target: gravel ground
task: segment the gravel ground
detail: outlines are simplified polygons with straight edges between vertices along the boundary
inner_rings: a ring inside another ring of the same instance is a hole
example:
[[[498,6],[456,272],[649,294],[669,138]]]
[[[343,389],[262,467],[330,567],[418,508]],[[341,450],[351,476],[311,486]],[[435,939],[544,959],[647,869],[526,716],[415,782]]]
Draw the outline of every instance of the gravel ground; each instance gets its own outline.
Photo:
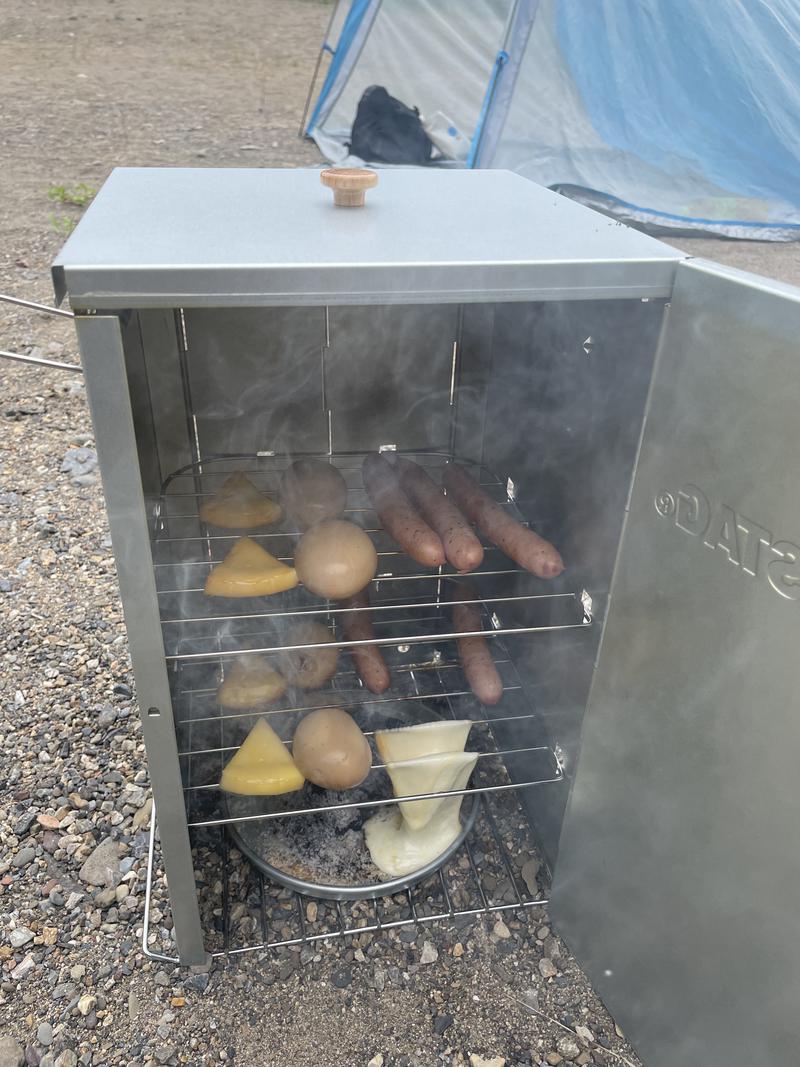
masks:
[[[115,574],[92,449],[92,431],[80,377],[0,362],[0,586],[3,668],[0,678],[0,765],[6,786],[0,798],[0,1066],[248,1063],[356,1067],[430,1067],[436,1065],[639,1064],[559,939],[553,936],[541,908],[453,925],[433,924],[291,950],[236,957],[201,974],[151,962],[139,950],[148,823],[148,782]],[[7,0],[0,15],[0,230],[0,290],[50,301],[48,266],[79,207],[48,200],[50,186],[99,185],[113,164],[300,165],[319,161],[315,148],[295,138],[305,90],[329,7],[314,0],[239,0],[229,5],[166,5],[147,0],[129,6],[109,0]],[[4,306],[0,311],[0,348],[77,360],[70,324]],[[675,242],[689,251],[800,284],[799,247],[695,241]]]

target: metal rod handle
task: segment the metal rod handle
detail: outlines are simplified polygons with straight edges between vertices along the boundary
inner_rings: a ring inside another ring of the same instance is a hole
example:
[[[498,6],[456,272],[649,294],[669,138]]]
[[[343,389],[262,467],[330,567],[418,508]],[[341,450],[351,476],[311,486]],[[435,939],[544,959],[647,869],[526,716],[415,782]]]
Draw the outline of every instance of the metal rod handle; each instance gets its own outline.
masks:
[[[45,313],[58,317],[75,318],[74,313],[70,310],[58,308],[6,294],[0,293],[0,302],[4,302]]]
[[[32,364],[74,372],[79,374],[83,374],[83,368],[78,364],[72,364],[33,356],[14,353],[0,349],[0,357],[19,362]]]

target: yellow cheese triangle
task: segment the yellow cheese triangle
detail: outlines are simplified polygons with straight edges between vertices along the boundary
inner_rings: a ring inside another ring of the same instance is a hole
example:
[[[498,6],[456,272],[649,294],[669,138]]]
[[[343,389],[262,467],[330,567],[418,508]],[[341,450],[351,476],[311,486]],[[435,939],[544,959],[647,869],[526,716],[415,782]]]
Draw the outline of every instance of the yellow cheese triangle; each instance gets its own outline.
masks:
[[[228,792],[245,795],[277,795],[300,789],[304,783],[304,778],[297,768],[289,751],[264,718],[257,720],[244,742],[224,768],[219,787]]]
[[[200,507],[199,516],[203,521],[225,528],[240,529],[271,524],[281,517],[282,511],[279,505],[262,492],[241,472],[237,472],[228,477],[217,493]]]
[[[280,698],[286,691],[288,681],[273,668],[266,657],[253,654],[245,654],[237,658],[226,672],[225,677],[218,689],[218,701],[222,707],[235,709],[263,707]]]
[[[408,760],[439,753],[463,751],[472,724],[470,720],[437,720],[412,726],[374,732],[378,750],[384,762]]]
[[[425,793],[444,792],[465,788],[477,760],[477,753],[447,752],[406,761],[386,762],[386,768],[391,779],[395,796],[400,797]],[[428,824],[446,797],[433,797],[428,799],[400,802],[399,806],[404,820],[411,829],[420,829]]]
[[[293,588],[299,583],[295,569],[284,564],[271,555],[252,539],[244,537],[237,541],[223,561],[212,569],[206,580],[204,590],[208,596],[238,597],[265,596]]]

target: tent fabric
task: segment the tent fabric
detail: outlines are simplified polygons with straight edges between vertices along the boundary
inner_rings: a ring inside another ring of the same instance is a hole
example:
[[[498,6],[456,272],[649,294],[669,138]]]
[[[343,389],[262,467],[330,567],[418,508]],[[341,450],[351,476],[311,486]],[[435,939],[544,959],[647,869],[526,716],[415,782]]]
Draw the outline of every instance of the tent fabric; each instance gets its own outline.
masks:
[[[653,0],[399,0],[351,0],[348,18],[360,7],[361,40],[349,45],[346,21],[336,51],[337,76],[320,95],[311,132],[325,155],[336,162],[343,160],[359,96],[369,84],[378,84],[425,115],[441,110],[472,142],[469,166],[508,168],[618,217],[655,230],[777,240],[800,240],[800,2],[796,0],[684,0],[679,5]]]
[[[339,164],[347,158],[350,132],[360,97],[366,88],[377,83],[410,107],[417,107],[424,117],[441,110],[456,128],[473,135],[496,54],[501,47],[511,4],[508,0],[372,0],[361,19],[371,22],[371,28],[356,57],[354,45],[340,61],[335,81],[322,89],[308,129],[327,158]],[[331,69],[343,52],[341,39]],[[361,0],[353,0],[352,12]]]

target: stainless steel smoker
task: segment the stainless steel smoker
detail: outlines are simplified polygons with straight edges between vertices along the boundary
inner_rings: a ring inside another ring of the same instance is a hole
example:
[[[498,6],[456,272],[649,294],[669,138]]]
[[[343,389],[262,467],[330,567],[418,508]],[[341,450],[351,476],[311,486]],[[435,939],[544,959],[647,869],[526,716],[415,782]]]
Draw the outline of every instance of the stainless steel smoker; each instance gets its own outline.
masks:
[[[381,927],[379,892],[357,886],[361,917],[350,922],[335,891],[327,928],[308,931],[299,905],[296,936],[270,939],[255,913],[250,940],[230,941],[230,869],[248,849],[242,827],[319,819],[321,808],[232,814],[217,791],[220,769],[246,733],[247,717],[223,717],[213,698],[217,678],[244,650],[277,651],[276,622],[310,611],[331,623],[343,648],[337,605],[302,596],[234,606],[202,597],[203,577],[231,543],[199,520],[198,507],[237,468],[269,490],[293,456],[327,456],[348,480],[348,512],[372,533],[381,560],[372,588],[377,640],[392,664],[394,706],[423,702],[474,721],[482,755],[464,806],[464,878],[474,879],[472,903],[451,880],[445,862],[424,874],[438,884],[439,907],[416,904],[409,885],[380,888],[408,894],[408,910],[385,925],[543,904],[544,892],[523,881],[510,849],[532,832],[554,877],[550,907],[555,923],[648,1065],[790,1063],[800,1047],[800,821],[798,685],[800,495],[797,484],[800,292],[691,258],[506,172],[388,171],[361,207],[336,206],[315,171],[121,169],[113,173],[53,266],[55,289],[74,308],[126,616],[174,925],[174,956],[197,964],[211,951],[237,951]],[[544,583],[491,549],[470,581],[506,689],[499,704],[487,709],[470,694],[453,653],[454,634],[442,607],[451,570],[423,573],[378,529],[360,480],[360,460],[375,449],[413,455],[434,473],[455,456],[498,500],[556,543],[568,567],[560,578]],[[495,901],[485,875],[491,848],[474,845],[477,821],[486,825],[514,893]],[[332,687],[345,707],[374,707],[343,657]],[[256,914],[271,883],[263,871],[233,878]],[[268,543],[275,556],[292,558],[292,532],[279,529]],[[281,886],[288,914],[297,902],[290,878]],[[223,895],[207,910],[203,898],[220,884]]]

